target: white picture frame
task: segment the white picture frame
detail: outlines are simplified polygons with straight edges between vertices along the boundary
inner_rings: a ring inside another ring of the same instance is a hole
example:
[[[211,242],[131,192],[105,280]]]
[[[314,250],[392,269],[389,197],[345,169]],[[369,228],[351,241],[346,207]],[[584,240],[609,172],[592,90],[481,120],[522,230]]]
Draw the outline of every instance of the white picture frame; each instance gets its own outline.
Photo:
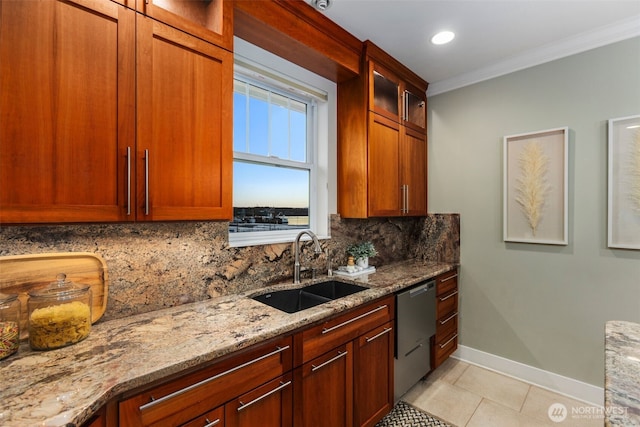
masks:
[[[624,117],[608,120],[608,227],[608,248],[631,249],[640,250],[640,115]]]
[[[568,126],[534,132],[505,136],[503,142],[503,241],[508,242],[516,242],[555,245],[568,245]]]

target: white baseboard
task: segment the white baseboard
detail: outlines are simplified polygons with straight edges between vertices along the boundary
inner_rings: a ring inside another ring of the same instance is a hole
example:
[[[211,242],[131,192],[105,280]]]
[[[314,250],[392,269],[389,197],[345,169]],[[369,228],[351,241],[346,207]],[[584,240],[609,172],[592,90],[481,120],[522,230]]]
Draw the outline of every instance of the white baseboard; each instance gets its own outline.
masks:
[[[599,387],[524,364],[465,346],[459,345],[452,357],[468,363],[476,365],[535,385],[540,387],[592,405],[604,406],[604,389]]]

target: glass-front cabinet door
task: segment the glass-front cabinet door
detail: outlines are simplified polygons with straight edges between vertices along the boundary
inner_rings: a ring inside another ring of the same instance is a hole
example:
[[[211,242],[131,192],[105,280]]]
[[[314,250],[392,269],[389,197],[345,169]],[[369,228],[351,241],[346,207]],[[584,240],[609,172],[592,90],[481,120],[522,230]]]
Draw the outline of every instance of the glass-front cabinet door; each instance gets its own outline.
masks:
[[[403,103],[404,111],[403,120],[407,126],[408,125],[419,128],[421,130],[426,128],[426,103],[424,95],[422,97],[408,89],[404,91],[404,105]]]
[[[401,115],[400,94],[400,81],[393,74],[381,67],[371,64],[370,67],[370,75],[372,79],[369,108],[373,111],[397,122],[398,122]]]

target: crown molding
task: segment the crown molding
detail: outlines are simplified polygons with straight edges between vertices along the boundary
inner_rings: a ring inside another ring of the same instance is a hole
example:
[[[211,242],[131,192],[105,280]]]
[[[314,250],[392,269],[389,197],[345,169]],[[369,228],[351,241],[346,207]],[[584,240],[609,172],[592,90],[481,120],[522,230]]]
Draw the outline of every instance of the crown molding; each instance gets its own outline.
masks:
[[[426,96],[432,96],[484,81],[565,57],[610,44],[635,37],[640,36],[640,15],[636,15],[621,21],[557,41],[522,53],[508,58],[495,64],[485,67],[447,79],[430,83]]]

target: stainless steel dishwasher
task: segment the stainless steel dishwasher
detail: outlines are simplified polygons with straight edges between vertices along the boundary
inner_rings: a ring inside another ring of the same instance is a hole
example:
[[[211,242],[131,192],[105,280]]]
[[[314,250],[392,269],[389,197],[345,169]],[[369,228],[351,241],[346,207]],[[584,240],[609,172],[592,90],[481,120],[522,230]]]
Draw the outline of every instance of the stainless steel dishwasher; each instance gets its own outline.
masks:
[[[430,337],[435,334],[436,322],[435,280],[428,280],[396,294],[396,335],[394,369],[394,398],[396,402],[430,370]]]

